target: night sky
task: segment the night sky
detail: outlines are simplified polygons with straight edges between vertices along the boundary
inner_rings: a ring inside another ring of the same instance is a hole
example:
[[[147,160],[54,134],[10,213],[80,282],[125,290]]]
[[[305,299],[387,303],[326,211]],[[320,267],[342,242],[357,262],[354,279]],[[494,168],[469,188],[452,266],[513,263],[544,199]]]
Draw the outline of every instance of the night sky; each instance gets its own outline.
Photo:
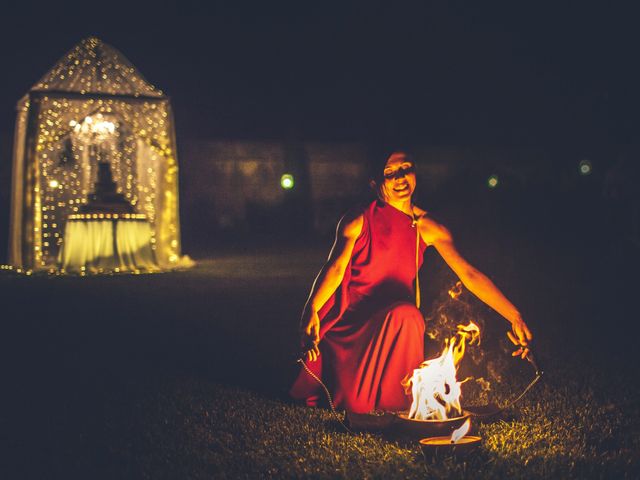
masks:
[[[258,7],[213,8],[204,14],[108,18],[94,14],[92,19],[61,15],[51,22],[42,18],[25,23],[25,17],[3,17],[0,32],[0,48],[5,67],[0,79],[0,133],[5,137],[13,132],[15,102],[67,51],[83,38],[93,34],[120,50],[151,82],[173,98],[179,142],[192,138],[280,139],[293,133],[306,140],[364,141],[381,136],[427,144],[468,145],[518,145],[625,144],[637,135],[637,117],[640,110],[637,18],[631,8],[583,2],[504,2],[498,3],[441,1],[410,8],[357,7],[322,8],[309,1],[288,8],[265,5]]]

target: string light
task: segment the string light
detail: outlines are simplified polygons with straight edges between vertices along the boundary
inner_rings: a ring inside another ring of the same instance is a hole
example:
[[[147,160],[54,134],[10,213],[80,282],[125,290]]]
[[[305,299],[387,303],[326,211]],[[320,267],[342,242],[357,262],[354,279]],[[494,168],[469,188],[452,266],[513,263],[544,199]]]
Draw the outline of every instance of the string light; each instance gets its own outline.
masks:
[[[86,276],[88,273],[86,267],[79,272],[68,272],[63,268],[53,267],[38,270],[17,268],[12,265],[4,264],[0,264],[0,271],[5,271],[28,276],[42,274],[50,276],[56,276],[74,274],[81,276]],[[162,270],[156,269],[145,269],[123,270],[119,268],[115,268],[114,270],[106,270],[103,268],[98,268],[96,273],[112,275],[121,274],[146,275],[158,273]]]
[[[494,174],[491,174],[487,180],[487,186],[492,189],[496,188],[498,186],[499,182],[499,180],[498,175]]]
[[[92,192],[97,176],[97,161],[109,161],[117,188],[138,211],[131,219],[150,221],[152,228],[152,245],[160,262],[175,262],[180,252],[177,199],[177,165],[169,102],[162,92],[149,84],[117,50],[92,37],[82,41],[62,58],[31,90],[40,93],[36,100],[39,104],[35,135],[36,142],[34,188],[33,249],[37,268],[47,268],[56,264],[63,237],[64,225],[67,219],[80,219],[79,208],[87,202],[87,195]],[[19,105],[18,128],[26,131],[26,121],[31,104],[27,99]],[[68,98],[58,92],[69,92]],[[53,238],[58,241],[44,241]]]
[[[104,220],[102,219],[113,220],[123,219],[130,220],[147,220],[147,216],[144,214],[120,214],[98,213],[93,213],[89,214],[72,214],[68,216],[68,220]]]

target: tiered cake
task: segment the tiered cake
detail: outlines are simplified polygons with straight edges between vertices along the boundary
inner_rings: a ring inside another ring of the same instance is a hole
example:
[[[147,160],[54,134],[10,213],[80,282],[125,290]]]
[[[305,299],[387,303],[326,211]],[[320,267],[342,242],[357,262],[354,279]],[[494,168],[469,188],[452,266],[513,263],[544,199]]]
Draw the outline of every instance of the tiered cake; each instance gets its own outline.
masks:
[[[98,162],[97,180],[94,186],[94,192],[88,195],[88,202],[80,208],[82,213],[109,213],[116,214],[135,213],[135,209],[131,203],[127,201],[123,194],[117,192],[117,188],[116,183],[113,179],[109,162]]]

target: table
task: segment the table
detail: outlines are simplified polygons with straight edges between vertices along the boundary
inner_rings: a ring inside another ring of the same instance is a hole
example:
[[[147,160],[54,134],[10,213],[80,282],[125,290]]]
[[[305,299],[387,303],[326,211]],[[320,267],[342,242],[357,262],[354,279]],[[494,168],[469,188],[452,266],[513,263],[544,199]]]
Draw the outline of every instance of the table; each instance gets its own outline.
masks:
[[[159,268],[154,256],[152,230],[145,214],[86,213],[69,215],[65,226],[62,246],[58,258],[59,267],[65,272],[82,273],[138,272],[143,271],[157,271]]]

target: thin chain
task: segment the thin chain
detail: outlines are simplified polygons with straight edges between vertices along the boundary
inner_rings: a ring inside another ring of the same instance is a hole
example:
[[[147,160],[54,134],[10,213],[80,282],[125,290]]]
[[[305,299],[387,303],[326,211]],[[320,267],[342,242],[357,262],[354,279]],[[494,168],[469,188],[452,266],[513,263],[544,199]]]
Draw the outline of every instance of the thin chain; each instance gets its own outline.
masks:
[[[421,300],[419,278],[419,240],[420,238],[418,225],[418,218],[414,215],[412,223],[412,227],[416,229],[416,253],[415,258],[416,274],[415,287],[416,285],[415,291],[416,290],[415,294],[416,300],[415,299],[416,308],[420,309]]]
[[[323,389],[325,393],[329,403],[330,408],[335,418],[348,433],[354,434],[354,432],[346,426],[342,419],[340,415],[336,410],[333,401],[332,397],[328,389],[321,379],[313,372],[311,371],[302,358],[296,360],[301,363],[304,369]]]
[[[481,418],[484,417],[489,417],[497,415],[512,407],[521,399],[522,399],[527,392],[542,378],[542,374],[536,374],[535,378],[528,384],[521,394],[511,401],[504,406],[495,411],[487,413],[478,413],[472,414],[472,416]]]
[[[542,374],[536,374],[535,378],[530,382],[521,394],[500,410],[503,410],[507,409],[511,407],[521,399],[542,377]]]

